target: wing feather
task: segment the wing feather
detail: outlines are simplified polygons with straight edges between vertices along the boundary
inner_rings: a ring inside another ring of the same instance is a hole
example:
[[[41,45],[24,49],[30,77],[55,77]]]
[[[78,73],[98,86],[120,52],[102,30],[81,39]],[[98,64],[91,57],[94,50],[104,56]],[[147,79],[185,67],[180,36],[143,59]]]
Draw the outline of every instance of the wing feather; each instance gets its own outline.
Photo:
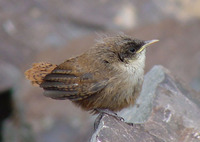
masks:
[[[95,78],[95,74],[90,72],[88,73],[83,71],[85,70],[77,69],[77,66],[72,66],[71,69],[68,65],[66,69],[62,67],[62,69],[59,68],[59,66],[53,70],[50,74],[46,75],[43,81],[40,85],[45,91],[44,94],[45,96],[50,97],[54,99],[69,99],[73,101],[81,100],[87,98],[92,95],[102,90],[107,84],[107,79],[104,79],[100,81],[96,76]]]

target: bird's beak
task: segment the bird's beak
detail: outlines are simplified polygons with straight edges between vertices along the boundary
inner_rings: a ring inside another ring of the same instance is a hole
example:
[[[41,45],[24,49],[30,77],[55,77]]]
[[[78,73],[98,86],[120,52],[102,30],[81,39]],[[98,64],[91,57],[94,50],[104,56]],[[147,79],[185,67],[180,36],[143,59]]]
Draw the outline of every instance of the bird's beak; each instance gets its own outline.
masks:
[[[142,51],[148,46],[159,41],[158,39],[156,39],[152,40],[144,41],[144,45],[135,53],[140,53]]]

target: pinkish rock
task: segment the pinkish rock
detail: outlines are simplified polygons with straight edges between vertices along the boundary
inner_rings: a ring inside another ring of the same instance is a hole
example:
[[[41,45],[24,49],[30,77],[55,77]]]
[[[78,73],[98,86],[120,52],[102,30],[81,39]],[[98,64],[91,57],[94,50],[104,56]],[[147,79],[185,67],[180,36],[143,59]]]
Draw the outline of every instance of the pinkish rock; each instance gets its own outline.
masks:
[[[114,119],[112,116],[104,115],[101,120],[96,131],[91,138],[91,142],[102,141],[107,141],[112,142],[117,141],[136,142],[140,141],[141,142],[145,141],[158,142],[200,142],[200,94],[195,93],[187,87],[182,84],[179,80],[172,76],[170,72],[166,69],[161,66],[155,66],[146,74],[141,94],[138,99],[136,105],[120,112],[120,116],[124,117],[126,122],[134,123],[132,127],[123,122]]]

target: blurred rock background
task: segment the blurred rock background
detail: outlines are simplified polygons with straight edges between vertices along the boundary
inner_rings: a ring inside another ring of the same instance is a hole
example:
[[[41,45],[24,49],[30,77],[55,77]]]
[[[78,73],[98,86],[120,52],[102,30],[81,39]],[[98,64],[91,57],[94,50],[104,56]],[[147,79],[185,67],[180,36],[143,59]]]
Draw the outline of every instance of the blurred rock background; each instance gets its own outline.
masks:
[[[101,34],[114,34],[122,32],[137,38],[149,40],[150,39],[160,39],[160,42],[153,47],[149,48],[147,52],[147,59],[145,71],[148,71],[154,64],[160,64],[169,69],[175,75],[198,92],[200,91],[200,0],[138,0],[101,0],[97,1],[89,0],[27,0],[0,0],[0,96],[7,91],[11,91],[13,102],[11,106],[13,109],[12,113],[3,115],[1,120],[5,123],[0,122],[0,134],[2,134],[2,140],[7,141],[23,141],[50,142],[56,141],[63,142],[69,141],[72,142],[83,142],[88,140],[93,131],[93,123],[94,117],[76,107],[70,101],[58,101],[47,98],[42,95],[42,89],[31,86],[30,82],[25,79],[23,74],[26,69],[30,67],[33,62],[44,61],[48,62],[59,63],[70,57],[77,55],[85,51],[92,46]],[[3,114],[7,109],[3,109],[0,113]]]

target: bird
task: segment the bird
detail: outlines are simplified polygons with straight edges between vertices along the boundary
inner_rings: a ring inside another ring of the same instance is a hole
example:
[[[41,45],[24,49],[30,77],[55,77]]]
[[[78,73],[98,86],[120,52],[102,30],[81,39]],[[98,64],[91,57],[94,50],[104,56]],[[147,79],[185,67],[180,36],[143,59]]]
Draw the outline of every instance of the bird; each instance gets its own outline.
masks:
[[[89,112],[96,114],[100,113],[102,111],[107,110],[113,112],[117,112],[136,103],[136,100],[140,93],[143,82],[144,74],[145,60],[146,56],[145,53],[148,46],[159,41],[158,39],[150,40],[143,40],[137,39],[127,35],[123,35],[109,36],[104,37],[95,43],[95,45],[85,52],[78,56],[70,58],[58,65],[50,63],[44,62],[34,63],[32,67],[25,72],[25,75],[28,80],[30,80],[33,85],[41,87],[44,91],[44,95],[53,99],[59,100],[63,100],[67,99],[72,101],[76,105]]]

